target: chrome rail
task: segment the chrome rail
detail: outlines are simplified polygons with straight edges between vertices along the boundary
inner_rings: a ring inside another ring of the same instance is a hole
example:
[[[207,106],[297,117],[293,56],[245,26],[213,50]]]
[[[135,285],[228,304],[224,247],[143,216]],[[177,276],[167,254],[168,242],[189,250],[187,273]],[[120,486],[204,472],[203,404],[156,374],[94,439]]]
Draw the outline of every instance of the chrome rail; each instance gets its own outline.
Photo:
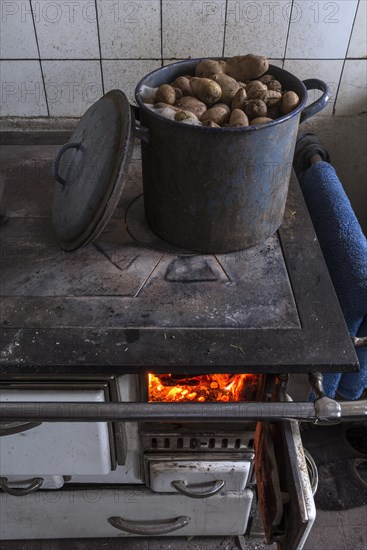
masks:
[[[197,422],[206,420],[240,422],[247,421],[261,421],[274,422],[288,420],[294,420],[311,423],[338,423],[343,421],[360,420],[367,420],[367,400],[344,402],[339,402],[324,396],[318,398],[313,402],[259,402],[209,403],[166,403],[122,402],[117,403],[71,402],[6,402],[0,403],[0,420],[18,420],[36,422],[100,422],[119,421],[123,422],[144,421],[164,421],[169,422],[176,421]]]

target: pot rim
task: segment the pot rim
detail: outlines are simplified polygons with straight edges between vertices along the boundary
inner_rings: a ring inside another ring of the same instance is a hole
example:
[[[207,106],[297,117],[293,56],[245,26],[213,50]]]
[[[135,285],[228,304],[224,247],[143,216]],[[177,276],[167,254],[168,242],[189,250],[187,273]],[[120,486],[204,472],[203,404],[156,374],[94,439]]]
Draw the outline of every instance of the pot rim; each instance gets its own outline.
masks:
[[[155,74],[163,71],[169,67],[179,67],[190,62],[197,64],[204,59],[221,60],[226,60],[230,57],[206,57],[204,58],[194,58],[179,61],[154,70],[147,74],[140,80],[135,89],[135,99],[139,108],[148,113],[156,119],[161,121],[165,124],[179,126],[181,128],[186,128],[190,131],[197,131],[215,133],[223,132],[232,133],[240,133],[257,131],[269,128],[286,121],[301,114],[306,105],[308,98],[308,92],[306,87],[300,79],[292,73],[282,68],[275,65],[269,64],[269,69],[264,74],[268,74],[272,68],[284,75],[296,79],[303,92],[303,98],[297,108],[285,115],[265,124],[234,128],[213,128],[205,126],[183,124],[163,117],[146,106],[146,104],[141,100],[140,93],[141,88],[147,78]]]

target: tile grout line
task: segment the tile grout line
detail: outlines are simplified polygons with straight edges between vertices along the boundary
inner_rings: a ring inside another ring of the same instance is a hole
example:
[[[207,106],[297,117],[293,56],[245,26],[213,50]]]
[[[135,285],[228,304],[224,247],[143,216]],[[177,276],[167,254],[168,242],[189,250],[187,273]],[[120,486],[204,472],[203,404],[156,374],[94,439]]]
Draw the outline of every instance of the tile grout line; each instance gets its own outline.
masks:
[[[32,17],[33,26],[34,30],[38,54],[38,59],[40,67],[41,74],[45,99],[47,112],[47,117],[50,117],[50,111],[47,94],[43,68],[42,63],[39,44],[38,36],[36,27],[34,14],[32,2],[33,1],[29,0],[29,4]]]
[[[294,0],[292,0],[292,4],[291,6],[288,24],[287,34],[286,39],[283,56],[282,65],[282,69],[284,69],[285,62],[287,58],[286,57],[287,50],[289,41],[290,30],[292,21],[293,8],[294,4]]]
[[[165,66],[164,65],[163,44],[163,0],[160,0],[160,37],[161,49],[160,47],[161,53],[161,60],[160,58],[161,63],[161,67]]]
[[[96,21],[97,31],[98,40],[99,52],[99,58],[101,77],[102,89],[103,95],[105,94],[105,90],[104,79],[102,61],[102,57],[101,40],[100,35],[99,18],[98,11],[97,0],[95,0]]]
[[[225,6],[225,10],[224,27],[223,44],[222,53],[222,57],[226,56],[225,55],[226,40],[227,30],[227,22],[228,4],[229,0],[226,0]]]
[[[336,115],[336,107],[340,89],[343,77],[349,49],[352,38],[354,28],[357,17],[358,10],[360,5],[360,0],[358,0],[354,17],[348,42],[344,58],[337,90],[335,96],[335,100],[334,102],[332,116]]]
[[[338,57],[340,58],[293,58],[289,57],[285,60],[292,61],[367,61],[367,59],[362,57],[346,58]],[[161,61],[162,57],[142,58],[115,58],[103,57],[102,60],[109,61]],[[100,58],[47,58],[45,57],[40,60],[45,61],[51,61],[55,62],[62,61],[100,61]],[[41,58],[1,58],[0,56],[0,61],[39,61]],[[172,61],[185,59],[189,60],[190,58],[167,57],[165,60],[172,60]],[[268,57],[268,59],[277,60],[283,61],[284,57]]]
[[[342,534],[344,541],[345,549],[348,550],[348,541],[346,535],[344,531],[344,526],[340,512],[341,511],[337,511],[338,517],[339,519],[339,523],[341,527]]]
[[[94,58],[90,57],[78,58],[48,58],[44,57],[41,61],[51,61],[55,62],[62,61],[99,61],[102,59],[98,57]],[[128,61],[126,60],[137,61],[144,61],[149,60],[160,61],[161,59],[160,57],[150,58],[113,58],[105,57],[101,60]],[[39,61],[39,58],[0,58],[1,61]],[[173,59],[179,59],[177,58],[170,58]]]

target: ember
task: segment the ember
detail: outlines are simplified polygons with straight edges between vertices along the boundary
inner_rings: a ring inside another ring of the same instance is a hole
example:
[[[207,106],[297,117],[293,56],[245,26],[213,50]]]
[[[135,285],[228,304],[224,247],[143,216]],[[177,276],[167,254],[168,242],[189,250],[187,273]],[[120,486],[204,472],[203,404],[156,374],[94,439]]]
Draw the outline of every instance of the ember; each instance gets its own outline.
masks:
[[[192,401],[207,402],[220,401],[224,402],[247,401],[255,401],[259,376],[251,374],[212,374],[186,378],[179,375],[172,375],[168,374],[160,375],[156,375],[149,373],[149,392],[148,399],[150,402],[157,401],[178,401],[183,402]]]

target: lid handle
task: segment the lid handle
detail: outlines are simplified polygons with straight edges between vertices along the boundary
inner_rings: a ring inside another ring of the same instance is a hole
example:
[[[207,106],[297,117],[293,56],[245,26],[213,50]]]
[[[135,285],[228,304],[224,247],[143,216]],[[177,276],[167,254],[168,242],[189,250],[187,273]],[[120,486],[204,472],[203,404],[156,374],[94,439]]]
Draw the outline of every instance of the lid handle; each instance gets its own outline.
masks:
[[[62,157],[66,151],[72,148],[78,149],[78,151],[81,147],[81,143],[68,143],[66,144],[60,148],[56,157],[54,160],[52,167],[52,173],[54,177],[57,182],[64,186],[66,184],[66,180],[60,176],[58,171],[60,162]]]

